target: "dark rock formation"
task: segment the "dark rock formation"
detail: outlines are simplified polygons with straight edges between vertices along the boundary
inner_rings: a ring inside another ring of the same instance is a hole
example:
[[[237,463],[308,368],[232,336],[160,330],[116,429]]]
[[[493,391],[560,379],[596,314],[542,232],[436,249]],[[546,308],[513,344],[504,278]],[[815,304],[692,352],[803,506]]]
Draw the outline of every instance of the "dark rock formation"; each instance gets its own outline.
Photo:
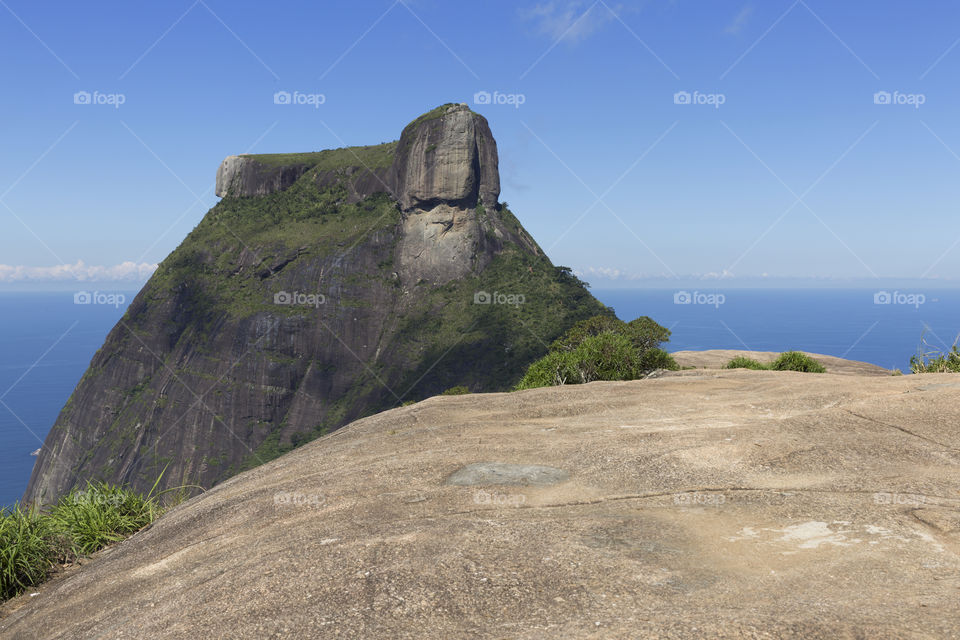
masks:
[[[444,105],[408,124],[398,142],[301,154],[231,156],[218,170],[217,192],[225,196],[162,264],[109,335],[58,418],[41,451],[24,499],[29,503],[50,502],[87,480],[106,480],[148,490],[164,468],[162,488],[192,483],[209,486],[358,418],[461,384],[476,392],[508,389],[555,338],[580,319],[608,311],[567,270],[553,266],[506,207],[498,204],[497,148],[485,120],[462,105]],[[496,291],[521,304],[497,304]]]

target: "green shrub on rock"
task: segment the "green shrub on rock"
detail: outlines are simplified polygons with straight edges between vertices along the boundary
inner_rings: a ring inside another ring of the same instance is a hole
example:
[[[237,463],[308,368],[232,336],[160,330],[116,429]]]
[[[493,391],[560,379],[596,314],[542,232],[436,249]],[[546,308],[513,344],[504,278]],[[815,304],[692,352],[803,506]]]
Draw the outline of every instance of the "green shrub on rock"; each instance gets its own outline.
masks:
[[[796,351],[789,351],[781,354],[770,366],[771,369],[779,371],[793,371],[817,373],[826,373],[825,367],[817,361],[804,353]]]
[[[743,356],[736,356],[725,365],[725,368],[730,369],[744,368],[754,370],[767,370],[771,368],[770,365],[764,364],[756,360]]]
[[[516,389],[522,389],[569,384],[581,384],[599,380],[630,380],[639,378],[656,369],[678,369],[676,362],[668,353],[659,348],[660,343],[669,339],[670,331],[644,316],[627,324],[611,315],[600,315],[579,322],[553,343],[548,354],[531,365]]]

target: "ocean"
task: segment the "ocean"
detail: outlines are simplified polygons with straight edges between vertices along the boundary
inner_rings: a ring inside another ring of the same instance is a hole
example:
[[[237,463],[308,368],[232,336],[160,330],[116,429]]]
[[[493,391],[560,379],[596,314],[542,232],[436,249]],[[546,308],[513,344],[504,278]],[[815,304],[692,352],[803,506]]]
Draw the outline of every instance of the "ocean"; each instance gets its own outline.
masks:
[[[916,352],[922,335],[934,346],[946,350],[960,332],[960,290],[883,291],[860,289],[838,289],[613,290],[596,289],[592,292],[626,321],[645,314],[673,332],[667,350],[746,349],[765,351],[805,350],[874,363],[887,368],[909,369],[909,357]],[[0,293],[0,506],[9,506],[21,498],[36,458],[30,454],[38,449],[67,399],[111,328],[118,322],[136,292],[92,292],[75,303],[73,293]]]
[[[118,322],[136,293],[131,291],[102,293],[89,290],[89,304],[74,304],[74,292],[18,293],[0,292],[0,506],[10,506],[21,498],[36,459],[30,454],[39,449],[57,416],[112,327]],[[77,302],[85,302],[82,295]]]

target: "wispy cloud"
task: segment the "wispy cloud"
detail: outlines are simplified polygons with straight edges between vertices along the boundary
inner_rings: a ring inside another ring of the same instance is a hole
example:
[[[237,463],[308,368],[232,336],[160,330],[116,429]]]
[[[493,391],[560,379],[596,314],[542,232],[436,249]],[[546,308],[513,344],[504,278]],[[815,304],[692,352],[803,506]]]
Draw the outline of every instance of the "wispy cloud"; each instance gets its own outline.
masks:
[[[141,282],[147,280],[157,268],[157,264],[126,262],[110,266],[96,265],[87,265],[81,259],[74,264],[66,264],[38,267],[32,266],[0,264],[0,282],[42,281],[49,282],[94,282],[99,281],[122,282]]]
[[[533,23],[536,30],[556,41],[574,44],[584,40],[597,32],[606,24],[616,19],[614,12],[620,13],[620,6],[607,7],[604,3],[587,0],[571,0],[559,1],[552,1],[538,4],[531,9],[521,10],[521,17]]]
[[[724,32],[731,35],[738,35],[746,25],[754,10],[753,6],[749,5],[745,5],[740,11],[730,24],[725,27]]]

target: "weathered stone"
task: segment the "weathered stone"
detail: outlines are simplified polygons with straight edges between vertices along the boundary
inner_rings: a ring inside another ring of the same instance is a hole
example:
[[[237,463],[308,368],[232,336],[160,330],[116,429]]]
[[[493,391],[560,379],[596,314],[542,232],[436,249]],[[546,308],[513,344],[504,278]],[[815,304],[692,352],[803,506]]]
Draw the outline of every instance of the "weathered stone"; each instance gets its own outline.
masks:
[[[400,140],[394,166],[396,177],[395,195],[404,210],[430,208],[441,203],[473,209],[479,201],[489,208],[496,205],[500,191],[497,147],[486,120],[481,116],[474,113],[465,105],[449,105],[440,115],[414,122],[404,130]]]
[[[655,380],[595,383],[510,393],[443,396],[369,417],[256,470],[242,474],[165,514],[154,526],[0,608],[0,637],[36,640],[86,638],[346,638],[446,640],[451,638],[905,640],[960,638],[960,430],[957,388],[921,386],[951,383],[956,374],[885,376],[712,369],[670,372]],[[456,486],[444,481],[459,468],[490,461],[533,462],[570,471],[569,481],[547,486]]]
[[[255,156],[244,155],[238,156],[234,155],[226,158],[218,169],[216,179],[216,195],[220,197],[235,196],[262,196],[288,188],[302,176],[311,166],[305,164],[295,164],[270,166],[257,161]]]

